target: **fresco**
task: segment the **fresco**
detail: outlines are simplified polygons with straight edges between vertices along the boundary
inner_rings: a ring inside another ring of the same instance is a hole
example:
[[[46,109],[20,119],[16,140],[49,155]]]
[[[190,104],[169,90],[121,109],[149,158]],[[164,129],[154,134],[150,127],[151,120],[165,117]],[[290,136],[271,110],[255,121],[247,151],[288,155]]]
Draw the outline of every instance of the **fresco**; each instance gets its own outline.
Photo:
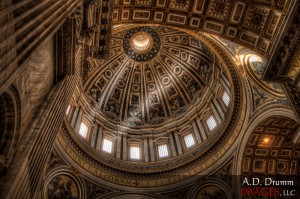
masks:
[[[50,199],[75,199],[79,198],[78,188],[74,181],[69,177],[66,175],[58,175],[60,176],[55,176],[49,183],[47,186],[46,190],[47,198]]]
[[[261,59],[260,57],[253,55],[251,55],[249,59],[250,64],[251,68],[255,73],[258,77],[262,77],[262,75],[264,71],[266,65],[266,61]]]
[[[261,79],[265,68],[267,64],[267,62],[266,60],[261,58],[261,57],[255,55],[251,55],[249,58],[250,68],[255,74],[259,79]],[[277,83],[262,81],[267,85],[273,90],[280,93],[284,92],[282,90],[282,89],[281,85]]]

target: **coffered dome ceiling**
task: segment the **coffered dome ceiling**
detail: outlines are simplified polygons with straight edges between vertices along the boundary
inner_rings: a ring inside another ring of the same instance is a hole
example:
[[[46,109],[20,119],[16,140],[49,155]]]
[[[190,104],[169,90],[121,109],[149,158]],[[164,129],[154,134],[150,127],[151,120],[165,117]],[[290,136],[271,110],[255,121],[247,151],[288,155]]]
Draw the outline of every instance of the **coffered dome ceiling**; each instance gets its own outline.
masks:
[[[85,88],[91,103],[98,112],[108,118],[115,123],[131,127],[142,127],[159,125],[183,115],[190,109],[191,105],[196,103],[202,100],[203,93],[209,88],[212,80],[213,67],[216,63],[215,56],[209,48],[202,42],[193,36],[181,31],[171,28],[162,26],[158,27],[139,26],[123,30],[115,33],[111,40],[111,53],[110,60],[94,62],[94,68],[90,73],[86,83]]]
[[[146,187],[168,185],[167,176],[185,175],[189,172],[199,174],[206,171],[216,161],[224,161],[220,159],[232,146],[240,132],[245,119],[246,107],[243,103],[244,97],[242,82],[233,62],[219,45],[210,36],[169,26],[122,25],[114,27],[110,45],[110,56],[108,60],[89,60],[88,71],[84,79],[83,87],[78,89],[73,97],[75,103],[80,106],[80,117],[75,124],[74,118],[64,124],[59,142],[61,147],[70,146],[78,154],[82,154],[75,161],[83,158],[86,163],[84,167],[89,167],[95,169],[92,173],[97,176],[97,180],[104,180],[120,185],[122,180],[129,178],[130,183],[124,186],[135,186],[136,179],[147,179],[148,184],[142,184]],[[103,173],[108,173],[121,180],[103,178]],[[81,131],[81,126],[87,126],[89,133],[84,135]],[[163,178],[163,184],[154,184],[153,179]],[[174,179],[173,183],[181,182],[181,179]],[[82,88],[85,94],[82,96]]]

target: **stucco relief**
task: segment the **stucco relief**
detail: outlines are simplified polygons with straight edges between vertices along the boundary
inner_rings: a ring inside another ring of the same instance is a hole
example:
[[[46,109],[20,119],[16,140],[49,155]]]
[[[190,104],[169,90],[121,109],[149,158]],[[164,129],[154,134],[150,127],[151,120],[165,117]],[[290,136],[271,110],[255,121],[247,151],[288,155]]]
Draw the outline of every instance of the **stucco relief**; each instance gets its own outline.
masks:
[[[15,83],[16,84],[20,94],[22,111],[22,129],[26,130],[26,125],[28,125],[37,112],[45,97],[48,93],[53,83],[53,40],[49,38],[41,47],[37,49],[29,59],[24,70],[20,74]]]

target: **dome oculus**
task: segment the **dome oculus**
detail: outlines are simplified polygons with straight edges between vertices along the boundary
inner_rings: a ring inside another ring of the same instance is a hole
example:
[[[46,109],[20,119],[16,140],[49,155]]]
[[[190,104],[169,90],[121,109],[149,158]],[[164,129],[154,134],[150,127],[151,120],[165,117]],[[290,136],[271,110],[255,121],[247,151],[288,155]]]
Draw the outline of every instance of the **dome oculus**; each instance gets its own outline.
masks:
[[[123,43],[124,50],[127,55],[127,56],[136,61],[138,61],[142,62],[151,60],[152,58],[156,56],[159,51],[160,47],[160,39],[158,34],[155,30],[150,27],[134,27],[136,28],[129,29],[126,33],[124,37],[124,45]]]
[[[136,53],[143,54],[149,52],[149,50],[151,50],[153,44],[153,40],[151,36],[148,33],[144,32],[140,31],[142,32],[138,32],[133,35],[130,42],[132,48]]]

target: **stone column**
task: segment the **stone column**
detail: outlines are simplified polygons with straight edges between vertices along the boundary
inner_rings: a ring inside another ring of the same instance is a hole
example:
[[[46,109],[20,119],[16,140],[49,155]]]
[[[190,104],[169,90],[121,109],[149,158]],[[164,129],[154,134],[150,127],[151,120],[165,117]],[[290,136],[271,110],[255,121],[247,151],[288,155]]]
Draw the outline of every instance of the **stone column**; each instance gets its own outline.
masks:
[[[148,147],[148,140],[146,136],[144,136],[143,139],[143,147],[145,159],[145,162],[149,162],[149,158]]]
[[[200,132],[201,138],[202,136],[203,141],[207,139],[207,136],[203,126],[199,118],[197,118],[196,121],[198,127]]]
[[[96,139],[98,135],[98,124],[95,124],[93,127],[92,133],[91,136],[90,143],[93,148],[96,148],[96,142],[97,140]]]
[[[25,137],[19,145],[18,150],[23,152],[21,153],[17,153],[8,173],[1,179],[0,198],[32,198],[41,179],[44,169],[46,163],[53,146],[55,139],[62,122],[65,115],[65,111],[70,100],[74,89],[76,85],[76,77],[67,77],[66,79],[53,88],[40,109],[39,113],[32,123],[32,128],[27,132]]]
[[[174,139],[173,138],[173,133],[171,132],[169,133],[170,147],[172,154],[173,157],[177,156],[177,154],[175,144],[176,144]]]
[[[225,118],[225,114],[221,107],[219,103],[216,99],[213,99],[214,106],[216,107],[217,111],[220,115],[222,120],[226,119]]]
[[[127,160],[127,153],[128,149],[127,138],[127,134],[126,136],[124,133],[123,137],[122,141],[123,139],[123,143],[122,158],[123,160]]]
[[[212,110],[214,117],[215,118],[216,118],[218,124],[221,124],[222,122],[221,118],[215,107],[213,103],[210,103],[210,106]]]
[[[75,123],[77,119],[79,108],[77,105],[74,109],[70,122],[71,126],[74,128],[75,127]]]
[[[149,141],[150,151],[150,161],[155,161],[155,156],[154,147],[153,138],[151,137],[149,137]]]
[[[202,143],[203,140],[202,139],[200,136],[200,133],[198,127],[197,129],[197,125],[195,121],[193,119],[192,123],[192,127],[193,127],[194,134],[198,143]]]
[[[42,178],[47,161],[51,153],[58,132],[61,125],[64,120],[66,110],[78,82],[78,77],[67,72],[73,70],[74,65],[72,64],[71,57],[73,57],[72,52],[75,52],[75,40],[72,39],[75,33],[74,20],[67,20],[65,26],[61,27],[64,29],[68,45],[66,45],[65,55],[57,54],[56,60],[60,60],[63,59],[64,61],[56,63],[55,67],[60,69],[60,71],[55,71],[55,75],[59,74],[60,79],[56,79],[53,86],[39,109],[39,111],[31,123],[31,127],[18,145],[17,149],[19,152],[15,156],[6,175],[0,180],[0,198],[36,198],[36,191],[41,183]],[[67,4],[61,7],[69,6]],[[72,7],[68,10],[71,11]],[[66,50],[71,49],[70,51]]]
[[[177,133],[174,133],[176,143],[175,148],[176,146],[179,155],[182,154],[182,148],[180,142],[179,137]]]
[[[74,129],[78,134],[80,126],[82,120],[83,110],[81,106],[79,109],[78,117],[77,115],[76,121],[74,127]]]
[[[96,144],[95,143],[96,150],[101,151],[102,143],[103,134],[103,130],[101,126],[99,124],[98,128],[98,132]]]
[[[223,75],[220,80],[221,83],[228,94],[230,95],[231,91],[230,93],[230,87],[229,86],[223,78]]]
[[[119,159],[121,159],[121,152],[122,148],[121,150],[122,140],[122,134],[120,133],[118,133],[118,135],[116,143],[116,157]]]

